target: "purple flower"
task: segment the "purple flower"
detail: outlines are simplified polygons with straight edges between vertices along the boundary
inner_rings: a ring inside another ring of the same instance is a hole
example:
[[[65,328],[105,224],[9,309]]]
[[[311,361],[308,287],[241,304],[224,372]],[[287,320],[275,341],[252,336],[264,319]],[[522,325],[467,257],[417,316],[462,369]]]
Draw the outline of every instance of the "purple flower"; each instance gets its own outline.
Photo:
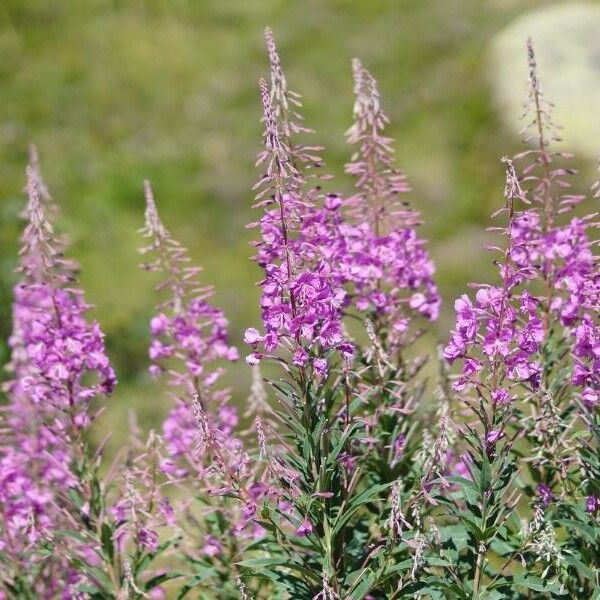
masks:
[[[301,367],[305,366],[308,360],[309,356],[305,349],[299,346],[294,353],[292,359],[292,363],[297,366]]]
[[[507,391],[503,388],[498,388],[491,391],[491,398],[494,403],[499,404],[505,404],[510,402],[510,397]]]
[[[586,511],[591,514],[593,514],[600,510],[600,498],[594,495],[589,495],[586,500]]]
[[[315,373],[319,376],[325,376],[327,373],[327,363],[326,359],[318,358],[313,361],[313,367],[315,371]]]
[[[305,537],[309,535],[313,532],[313,528],[312,525],[308,519],[309,518],[305,518],[296,531],[296,534],[301,537]]]
[[[209,557],[213,557],[218,555],[222,553],[222,546],[220,542],[213,536],[208,535],[205,539],[204,545],[201,550],[203,554]]]
[[[339,209],[342,205],[342,199],[338,195],[334,194],[327,194],[324,201],[324,206],[327,210],[332,211]]]
[[[260,240],[256,242],[257,252],[255,259],[264,272],[264,278],[260,283],[262,291],[261,312],[265,335],[253,328],[246,330],[245,341],[255,349],[262,344],[267,353],[292,349],[294,365],[302,367],[308,362],[308,348],[330,350],[344,342],[341,323],[345,293],[331,266],[331,253],[325,249],[331,237],[325,213],[315,209],[315,198],[304,189],[305,179],[300,167],[306,159],[300,147],[290,142],[290,134],[298,131],[290,120],[293,115],[287,111],[287,89],[271,33],[267,32],[267,41],[272,64],[272,89],[270,93],[264,80],[260,85],[265,125],[265,150],[259,154],[258,164],[264,164],[266,171],[257,185],[256,207],[264,210],[260,222],[250,225],[260,230]],[[328,214],[337,210],[341,201],[332,196],[326,196],[324,209]],[[249,364],[256,364],[262,357],[262,353],[256,352],[246,359]]]
[[[583,315],[580,322],[574,330],[574,346],[573,350],[574,362],[574,367],[572,379],[573,384],[582,388],[582,398],[585,404],[590,407],[597,406],[600,387],[600,323],[597,317],[597,304],[595,304],[596,318],[592,317],[591,311]],[[600,294],[595,295],[596,301],[600,300]]]
[[[536,270],[519,254],[518,259],[520,263],[515,262],[515,249],[523,245],[528,248],[527,244],[520,238],[524,214],[515,212],[513,204],[517,200],[524,200],[524,193],[520,187],[512,161],[506,159],[506,191],[509,221],[505,229],[507,244],[499,270],[501,286],[479,285],[475,297],[475,305],[465,294],[455,302],[456,323],[449,342],[444,350],[444,357],[451,363],[458,358],[462,358],[462,374],[454,386],[454,390],[461,391],[468,385],[486,389],[490,382],[496,382],[493,389],[489,390],[489,400],[498,405],[508,404],[512,395],[509,389],[497,385],[501,381],[526,382],[535,390],[539,385],[541,369],[538,354],[546,335],[542,321],[538,314],[541,306],[527,290],[517,291],[517,286],[528,280],[530,271]]]
[[[407,440],[406,435],[401,433],[397,436],[392,445],[392,454],[393,452],[392,466],[401,460],[403,455]]]
[[[542,483],[537,486],[537,492],[543,507],[547,507],[554,499],[551,489],[548,485]]]
[[[169,325],[169,319],[164,314],[160,313],[151,319],[150,324],[150,328],[152,336],[159,336],[165,333]]]
[[[244,342],[251,345],[255,345],[264,339],[260,334],[257,329],[253,328],[248,328],[244,335]]]
[[[188,482],[200,487],[200,492],[208,496],[235,495],[240,502],[222,509],[235,532],[247,534],[246,528],[252,529],[258,500],[252,498],[247,490],[254,481],[253,464],[242,442],[236,435],[238,412],[230,403],[230,391],[216,385],[224,370],[219,363],[238,359],[237,350],[228,342],[228,322],[222,311],[208,302],[213,289],[200,286],[195,278],[200,269],[190,267],[186,250],[174,240],[161,222],[150,187],[147,181],[145,185],[146,205],[144,235],[150,239],[150,244],[142,252],[154,255],[145,268],[161,272],[167,278],[158,288],[170,292],[167,299],[158,306],[159,313],[150,321],[152,339],[150,350],[155,372],[169,374],[168,384],[176,395],[176,403],[163,422],[162,437],[165,453],[157,460],[163,472],[170,479],[188,478]],[[245,335],[246,341],[253,345],[273,343],[270,335],[262,336],[256,329],[248,329]],[[221,552],[218,541],[208,537],[205,549],[211,556]],[[165,518],[173,520],[174,514],[166,514]]]
[[[138,533],[138,542],[142,548],[146,549],[148,552],[153,553],[158,549],[158,535],[156,532],[146,528],[141,528]]]
[[[223,313],[207,301],[213,290],[208,287],[201,288],[196,279],[199,269],[189,266],[186,250],[173,239],[160,220],[149,183],[145,182],[146,203],[145,226],[141,233],[151,241],[141,252],[154,255],[153,261],[144,264],[144,269],[163,272],[167,279],[158,287],[170,289],[171,298],[160,307],[160,312],[150,320],[150,330],[152,338],[148,355],[153,362],[150,368],[152,376],[169,373],[172,386],[185,388],[192,395],[199,385],[203,390],[212,387],[220,375],[220,369],[207,370],[205,366],[216,360],[235,361],[238,357],[237,349],[228,344],[228,322]],[[176,360],[176,368],[168,361]]]
[[[48,219],[55,208],[40,175],[37,155],[34,151],[27,172],[27,225],[23,234],[19,271],[22,279],[14,289],[13,331],[9,341],[12,354],[8,367],[13,378],[3,385],[10,402],[3,408],[0,450],[0,498],[2,554],[25,575],[34,571],[34,563],[38,559],[32,547],[39,542],[51,540],[54,530],[73,526],[61,503],[66,489],[82,486],[71,467],[76,458],[85,452],[83,437],[91,420],[90,401],[112,391],[116,383],[115,375],[105,351],[103,334],[98,324],[85,318],[89,307],[85,302],[83,293],[77,286],[74,263],[64,258],[65,240],[56,236]],[[70,569],[67,552],[60,552],[45,558],[44,577],[34,592],[45,598],[56,597],[60,586],[70,592],[82,578]],[[79,543],[64,541],[70,554],[83,557]]]
[[[388,331],[383,342],[390,352],[402,347],[410,321],[409,317],[422,316],[430,320],[438,319],[440,300],[433,277],[435,269],[425,249],[425,242],[417,236],[416,228],[419,223],[419,214],[408,207],[401,196],[410,189],[404,174],[395,167],[391,139],[383,135],[388,119],[382,109],[377,82],[357,58],[353,62],[355,90],[354,123],[347,133],[348,142],[358,147],[351,162],[346,165],[346,171],[356,178],[356,193],[342,205],[346,219],[331,223],[336,231],[331,235],[330,252],[335,258],[335,268],[349,295],[348,304],[361,312],[375,313],[383,331]]]
[[[457,475],[466,479],[472,479],[471,473],[468,465],[470,460],[468,455],[464,454],[457,457],[454,465],[453,474]]]
[[[251,366],[255,366],[259,364],[262,357],[263,356],[259,353],[250,353],[252,354],[246,356],[246,363]]]
[[[492,430],[487,433],[487,434],[485,438],[486,443],[490,445],[491,445],[495,444],[498,440],[502,438],[504,434],[500,431],[496,430]]]
[[[210,557],[217,556],[223,552],[223,547],[217,538],[209,534],[204,540],[204,546],[202,546],[202,554]]]

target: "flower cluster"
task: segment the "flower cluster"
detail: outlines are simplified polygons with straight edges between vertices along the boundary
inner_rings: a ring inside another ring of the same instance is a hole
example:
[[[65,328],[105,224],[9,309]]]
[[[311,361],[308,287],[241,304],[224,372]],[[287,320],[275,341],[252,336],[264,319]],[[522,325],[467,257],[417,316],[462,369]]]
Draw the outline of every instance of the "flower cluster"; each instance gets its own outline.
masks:
[[[82,291],[72,287],[74,265],[62,259],[61,244],[53,236],[52,227],[46,219],[44,207],[40,200],[39,183],[34,171],[31,167],[28,171],[29,216],[30,221],[23,235],[22,266],[23,280],[15,289],[14,319],[15,327],[10,343],[15,349],[15,373],[19,375],[15,385],[35,403],[50,404],[69,415],[78,428],[87,425],[86,407],[95,395],[111,393],[116,382],[116,378],[105,352],[103,334],[96,322],[88,323],[84,317],[89,307],[84,301]]]
[[[228,390],[216,388],[216,383],[223,372],[223,368],[215,368],[215,362],[220,360],[235,361],[239,357],[237,349],[228,343],[228,322],[222,311],[208,302],[212,292],[211,287],[201,287],[195,278],[201,269],[189,265],[187,250],[174,240],[160,219],[149,182],[144,185],[146,205],[145,224],[141,234],[150,239],[150,244],[140,251],[144,254],[153,254],[153,261],[141,265],[145,269],[158,272],[167,277],[158,286],[158,290],[168,289],[169,297],[158,306],[158,313],[150,320],[150,331],[152,339],[149,349],[149,356],[152,362],[150,373],[155,376],[165,373],[169,378],[169,384],[180,392],[178,403],[166,420],[163,427],[165,442],[173,457],[191,456],[198,430],[191,399],[196,398],[205,408],[211,405],[211,419],[216,419],[215,426],[228,437],[237,423],[237,410],[228,404],[230,395]]]
[[[355,90],[354,123],[347,133],[348,142],[357,146],[357,150],[350,163],[346,164],[346,172],[356,177],[356,193],[346,201],[348,222],[343,229],[346,246],[346,255],[342,260],[345,279],[352,284],[354,306],[361,311],[368,311],[378,319],[387,320],[389,346],[399,346],[399,339],[408,327],[411,314],[419,314],[430,320],[436,320],[439,313],[440,299],[433,277],[435,268],[416,229],[420,219],[419,215],[401,196],[410,190],[405,175],[394,167],[393,140],[383,134],[389,120],[381,106],[377,82],[359,60],[355,59],[353,63]]]
[[[156,377],[164,372],[168,373],[173,386],[183,386],[190,395],[213,386],[221,373],[220,369],[205,371],[209,364],[218,359],[233,361],[238,359],[238,350],[227,343],[227,320],[222,312],[207,301],[213,293],[211,287],[200,287],[195,278],[201,269],[186,265],[189,261],[186,250],[172,238],[160,220],[149,182],[145,182],[146,207],[145,224],[141,234],[150,239],[150,244],[141,250],[143,254],[154,254],[154,260],[143,265],[146,270],[161,272],[167,278],[159,284],[158,289],[169,289],[169,299],[158,307],[159,312],[150,320],[151,343],[149,349],[149,355],[152,362],[150,373]]]
[[[517,469],[518,454],[511,445],[518,436],[523,442],[527,458],[521,463],[537,486],[525,486],[536,515],[521,545],[532,554],[533,563],[545,561],[544,578],[554,569],[554,581],[566,582],[561,546],[557,543],[555,518],[565,509],[585,521],[582,492],[586,491],[585,510],[593,516],[597,468],[597,425],[599,348],[598,337],[598,261],[589,233],[596,216],[575,217],[563,224],[560,217],[582,202],[583,196],[570,194],[566,177],[575,171],[555,166],[555,160],[570,158],[570,154],[550,152],[550,140],[557,137],[551,114],[552,105],[544,99],[539,81],[533,48],[530,40],[527,46],[529,62],[529,94],[528,111],[532,133],[525,139],[534,146],[506,163],[505,207],[497,213],[507,215],[507,227],[492,229],[506,237],[505,245],[497,262],[501,282],[498,286],[478,285],[474,303],[466,294],[455,302],[456,324],[443,355],[451,363],[459,358],[463,366],[453,388],[476,416],[482,432],[470,427],[464,441],[468,448],[470,481],[488,469],[497,471],[496,480],[505,482],[492,485],[480,478],[480,494],[505,495],[501,506],[510,506],[520,493],[507,474]],[[481,561],[477,561],[473,589],[479,591],[482,579]],[[518,177],[515,165],[526,161]],[[574,401],[580,393],[584,405],[579,407]],[[580,481],[577,472],[580,468],[586,473]],[[484,556],[488,549],[481,547],[480,555]],[[578,436],[587,440],[580,446]]]
[[[346,166],[346,172],[356,177],[356,193],[348,199],[349,211],[355,222],[368,224],[377,236],[390,230],[394,225],[407,226],[416,222],[419,216],[413,211],[406,208],[398,198],[400,194],[411,191],[404,174],[393,166],[393,139],[382,135],[389,119],[381,107],[380,95],[376,81],[369,71],[364,67],[359,59],[355,58],[352,64],[353,69],[355,98],[354,111],[355,122],[346,134],[348,143],[359,146],[351,161]]]
[[[85,314],[89,307],[83,300],[83,292],[75,287],[74,264],[63,258],[65,241],[56,237],[46,215],[55,209],[40,175],[35,150],[27,174],[28,203],[26,212],[28,223],[23,235],[20,272],[23,278],[15,288],[15,301],[13,307],[13,333],[9,341],[13,354],[9,366],[14,378],[5,385],[11,402],[4,409],[7,427],[0,450],[0,504],[3,517],[3,551],[15,561],[30,565],[32,569],[41,568],[27,550],[36,544],[49,542],[54,539],[55,530],[67,523],[62,507],[66,490],[78,488],[77,461],[82,462],[83,433],[91,422],[90,403],[97,396],[111,393],[117,380],[105,351],[103,334],[98,324],[87,320]],[[71,572],[65,557],[58,555],[41,566],[46,572],[38,590],[42,597],[54,597],[61,576]],[[78,575],[71,583],[79,581]]]
[[[190,266],[187,252],[170,234],[160,220],[150,185],[145,183],[146,206],[144,236],[150,238],[150,244],[141,251],[153,255],[153,260],[142,267],[162,273],[166,278],[157,288],[169,290],[169,298],[158,306],[159,313],[150,320],[151,341],[149,355],[154,364],[149,368],[152,375],[167,374],[176,396],[176,404],[164,421],[162,431],[165,452],[160,461],[161,470],[171,479],[191,478],[211,496],[236,496],[241,506],[230,511],[229,520],[238,533],[246,529],[256,512],[257,504],[268,490],[254,480],[251,460],[242,442],[236,435],[238,412],[230,403],[230,391],[216,386],[223,369],[214,365],[220,361],[235,361],[238,357],[237,349],[228,343],[228,323],[222,311],[208,302],[213,289],[199,286],[195,278],[200,269]],[[210,553],[216,553],[219,542],[210,545]]]
[[[530,211],[516,212],[514,208],[515,201],[520,200],[526,202],[526,197],[518,182],[512,161],[506,158],[506,181],[505,192],[507,207],[499,212],[508,214],[509,223],[503,232],[507,239],[503,262],[499,261],[500,286],[478,285],[474,304],[469,296],[465,295],[455,301],[456,326],[444,351],[444,358],[451,362],[459,358],[463,361],[462,375],[453,386],[460,392],[467,386],[475,386],[481,394],[482,390],[488,391],[488,399],[497,404],[505,404],[512,399],[510,393],[504,386],[506,376],[515,383],[527,383],[533,388],[539,387],[541,367],[538,358],[541,344],[545,338],[543,323],[539,316],[540,301],[526,289],[518,288],[538,275],[533,264],[524,258],[530,254],[531,240],[529,223],[535,220],[536,215]]]
[[[246,332],[245,341],[257,349],[260,344],[263,350],[253,352],[247,359],[250,364],[256,364],[264,354],[273,355],[282,346],[294,354],[294,364],[303,368],[308,362],[310,351],[338,349],[343,356],[351,355],[351,348],[344,340],[341,320],[345,294],[335,277],[331,263],[319,252],[314,251],[320,245],[313,235],[319,229],[318,222],[321,217],[315,215],[314,193],[305,191],[306,178],[299,165],[320,163],[320,158],[312,155],[305,146],[292,146],[288,135],[301,130],[287,119],[287,106],[291,99],[299,106],[298,96],[287,91],[272,37],[268,31],[267,38],[271,58],[274,84],[270,93],[265,81],[261,79],[260,86],[265,125],[265,149],[258,157],[257,165],[264,165],[265,172],[256,186],[257,192],[255,207],[264,209],[260,222],[249,225],[260,229],[261,239],[255,244],[257,248],[256,261],[263,270],[261,309],[265,333],[252,328]],[[322,357],[317,357],[314,366],[319,371],[323,371]],[[327,198],[325,206],[335,210],[335,202]]]
[[[163,490],[170,482],[160,480],[160,467],[163,452],[162,439],[151,430],[145,445],[133,435],[130,462],[123,468],[120,480],[117,480],[122,492],[110,508],[110,513],[114,523],[114,537],[116,545],[124,550],[131,541],[140,552],[156,553],[159,545],[159,532],[161,527],[175,527],[175,513],[168,497]]]
[[[271,63],[271,92],[261,83],[264,114],[266,150],[259,156],[258,164],[267,163],[267,172],[259,183],[258,205],[266,210],[259,224],[262,238],[256,260],[265,271],[261,304],[266,335],[250,328],[245,339],[255,348],[261,343],[268,354],[274,352],[282,339],[286,339],[293,352],[295,365],[304,366],[315,343],[324,349],[337,348],[345,359],[350,357],[352,348],[344,339],[341,318],[350,308],[377,317],[382,329],[388,329],[389,347],[398,346],[400,338],[408,330],[411,313],[421,314],[430,320],[438,319],[440,300],[433,278],[434,267],[416,230],[419,214],[397,201],[396,196],[409,190],[404,174],[393,168],[392,140],[381,133],[388,119],[380,107],[379,94],[375,80],[357,59],[353,62],[356,88],[355,123],[348,133],[348,141],[359,146],[346,171],[357,178],[356,193],[346,201],[336,194],[319,195],[316,188],[307,188],[305,170],[323,162],[314,154],[319,148],[294,145],[292,134],[310,131],[289,118],[289,104],[300,107],[298,94],[289,93],[271,31],[267,30],[267,41]],[[324,368],[323,358],[316,358],[314,365],[318,372]],[[255,364],[263,354],[255,352],[248,361]],[[291,114],[297,119],[302,118],[295,109]]]
[[[577,339],[593,338],[597,322],[598,290],[598,259],[593,252],[594,244],[588,236],[588,229],[597,227],[596,214],[573,218],[563,225],[557,218],[571,211],[585,199],[583,195],[571,193],[566,177],[576,174],[575,170],[554,165],[557,158],[569,159],[573,156],[564,152],[551,152],[550,147],[551,140],[558,140],[557,128],[552,119],[552,104],[545,99],[537,73],[537,66],[532,41],[528,40],[527,45],[529,72],[529,92],[527,116],[530,120],[526,141],[532,143],[533,148],[516,156],[518,160],[528,161],[523,168],[523,180],[530,184],[533,203],[530,230],[531,243],[529,252],[522,259],[530,265],[538,265],[544,286],[543,302],[545,330],[550,330],[549,323],[552,314],[558,314],[562,325],[570,330],[575,339],[573,384],[584,387],[583,397],[593,404],[597,400],[598,381],[584,374],[593,364],[594,351],[583,350]]]
[[[585,403],[591,406],[598,406],[600,402],[600,324],[589,314],[585,314],[575,329],[575,344],[574,349],[575,363],[573,375],[573,384],[583,387],[582,396]]]
[[[447,360],[463,359],[463,377],[456,383],[460,389],[468,382],[476,380],[483,364],[471,351],[475,345],[495,364],[495,369],[506,368],[508,377],[514,381],[528,381],[535,389],[539,384],[541,367],[539,352],[551,333],[550,322],[555,314],[575,339],[573,353],[575,361],[573,383],[584,388],[583,396],[589,404],[596,402],[598,382],[594,378],[594,360],[597,367],[598,342],[594,342],[596,319],[593,314],[598,301],[597,262],[587,230],[594,225],[594,216],[576,217],[564,224],[558,222],[557,217],[572,210],[585,197],[568,193],[569,184],[565,177],[574,173],[572,169],[557,167],[553,164],[557,157],[570,158],[566,153],[552,153],[549,149],[549,139],[556,139],[556,127],[552,121],[552,106],[542,94],[533,47],[530,40],[527,46],[529,62],[529,91],[528,114],[531,120],[529,127],[534,132],[525,139],[535,147],[516,156],[516,161],[529,160],[523,169],[523,176],[519,179],[512,161],[507,159],[507,180],[505,192],[510,222],[504,232],[507,238],[505,258],[500,265],[500,274],[503,284],[499,287],[480,287],[474,306],[466,295],[455,302],[457,316],[456,327],[444,354]],[[492,399],[498,398],[502,401],[509,397],[505,389],[492,390]],[[515,210],[514,202],[526,205],[522,211]],[[526,182],[531,189],[529,195],[520,186]],[[495,377],[491,379],[495,386],[503,383]]]
[[[25,284],[15,291],[19,311],[32,311],[36,316],[19,317],[23,321],[28,320],[31,327],[23,336],[24,349],[27,354],[29,367],[26,375],[21,378],[20,385],[22,392],[28,395],[34,403],[47,403],[70,415],[73,422],[79,428],[87,426],[89,419],[86,410],[90,400],[99,394],[109,394],[114,387],[116,379],[104,349],[104,336],[97,323],[88,323],[83,315],[89,307],[83,302],[81,293],[74,290],[50,290],[43,284]],[[90,374],[95,376],[95,382],[89,383],[86,379]]]

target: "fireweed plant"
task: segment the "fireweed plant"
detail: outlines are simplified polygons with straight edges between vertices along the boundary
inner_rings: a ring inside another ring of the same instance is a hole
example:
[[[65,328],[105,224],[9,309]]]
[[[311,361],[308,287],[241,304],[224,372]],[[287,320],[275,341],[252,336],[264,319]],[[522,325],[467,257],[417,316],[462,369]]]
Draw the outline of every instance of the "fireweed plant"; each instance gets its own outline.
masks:
[[[410,185],[397,167],[376,80],[357,58],[353,62],[355,104],[347,139],[353,150],[345,170],[355,181],[351,194],[334,190],[321,158],[323,147],[307,142],[313,132],[304,122],[300,95],[289,89],[271,29],[265,31],[271,80],[259,82],[264,131],[255,196],[255,261],[259,267],[261,324],[244,331],[246,361],[252,370],[252,389],[241,415],[231,401],[231,391],[219,383],[228,362],[239,360],[240,352],[228,342],[228,323],[186,252],[162,223],[150,184],[145,181],[144,269],[156,273],[159,299],[150,323],[149,374],[161,381],[171,408],[160,429],[143,437],[132,415],[128,446],[109,464],[88,435],[116,383],[99,324],[86,316],[90,308],[77,284],[77,265],[64,257],[69,245],[51,225],[58,209],[43,180],[34,147],[27,170],[27,204],[13,311],[12,355],[0,424],[0,598],[203,598],[287,598],[329,600],[407,598],[597,598],[600,587],[600,339],[597,216],[580,208],[586,197],[570,193],[570,155],[553,150],[557,130],[539,80],[532,44],[528,43],[529,83],[523,153],[505,159],[505,193],[491,230],[498,276],[495,282],[477,284],[455,301],[456,322],[438,357],[422,356],[417,341],[438,317],[441,302],[425,242],[419,235],[420,215],[407,202]],[[591,201],[600,199],[600,181],[591,187]]]

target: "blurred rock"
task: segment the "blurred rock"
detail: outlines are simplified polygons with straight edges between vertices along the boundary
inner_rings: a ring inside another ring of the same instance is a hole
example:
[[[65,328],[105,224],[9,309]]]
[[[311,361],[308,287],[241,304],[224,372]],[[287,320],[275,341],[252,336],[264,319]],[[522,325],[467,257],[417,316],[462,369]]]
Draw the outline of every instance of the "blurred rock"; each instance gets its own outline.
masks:
[[[528,37],[533,38],[542,85],[546,98],[556,105],[554,121],[565,129],[560,133],[563,141],[562,147],[589,158],[597,158],[600,154],[600,3],[577,3],[552,5],[521,15],[494,38],[490,47],[490,63],[489,74],[494,93],[495,102],[507,124],[517,132],[526,124],[517,118],[522,112],[523,101],[526,96],[527,72],[525,42]]]

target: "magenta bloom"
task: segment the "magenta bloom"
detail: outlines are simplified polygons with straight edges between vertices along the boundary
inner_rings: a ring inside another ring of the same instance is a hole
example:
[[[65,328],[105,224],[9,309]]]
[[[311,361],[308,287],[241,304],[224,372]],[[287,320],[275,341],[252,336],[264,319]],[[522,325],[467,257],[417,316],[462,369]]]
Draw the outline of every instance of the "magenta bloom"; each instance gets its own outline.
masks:
[[[389,350],[401,346],[412,315],[420,315],[432,321],[438,319],[440,299],[433,277],[435,269],[425,248],[425,243],[417,234],[416,228],[420,221],[418,212],[407,207],[402,197],[410,188],[403,173],[395,167],[392,146],[393,140],[384,135],[385,126],[389,121],[381,106],[377,82],[356,58],[353,62],[355,90],[354,123],[347,133],[348,142],[356,146],[356,151],[345,170],[356,178],[356,193],[345,202],[345,212],[349,219],[338,224],[339,230],[336,261],[341,279],[350,293],[350,304],[361,312],[366,312],[385,322]]]
[[[538,485],[537,490],[538,495],[540,499],[542,506],[547,507],[554,499],[551,489],[548,485],[542,483]]]
[[[202,553],[209,557],[213,557],[221,554],[222,550],[222,546],[220,542],[216,538],[212,536],[207,536],[204,544],[202,548]]]
[[[296,530],[296,534],[301,537],[305,537],[309,535],[313,532],[313,528],[312,525],[308,519],[309,518],[305,518],[304,520]]]
[[[145,182],[146,202],[145,226],[141,233],[151,241],[141,252],[154,255],[152,261],[143,266],[149,270],[162,272],[166,278],[158,289],[169,289],[171,298],[159,306],[159,311],[150,321],[151,342],[148,354],[153,363],[149,370],[155,376],[168,372],[171,385],[185,389],[190,395],[201,389],[212,388],[221,374],[221,369],[207,369],[208,364],[218,360],[233,361],[238,360],[238,350],[228,344],[228,322],[222,311],[211,305],[208,300],[212,294],[212,288],[200,286],[196,278],[201,269],[187,265],[189,260],[186,249],[173,239],[160,220],[149,183]]]
[[[98,324],[85,318],[89,307],[77,286],[74,263],[64,259],[65,241],[54,234],[48,215],[55,210],[50,196],[41,179],[35,153],[27,169],[28,223],[22,236],[23,246],[20,256],[21,281],[15,287],[13,310],[13,331],[9,341],[12,354],[8,367],[13,378],[4,386],[9,402],[2,410],[3,423],[0,432],[0,509],[3,518],[0,524],[1,552],[21,568],[23,574],[28,573],[39,558],[32,549],[42,540],[51,541],[56,529],[71,527],[62,506],[65,492],[80,485],[72,468],[74,460],[84,453],[84,434],[93,417],[89,408],[92,400],[113,390],[116,378],[105,350],[103,334]],[[57,555],[44,559],[47,565],[45,579],[36,585],[36,593],[43,598],[55,597],[58,589],[71,590],[82,579],[68,567],[67,556]],[[82,552],[79,544],[71,548],[76,555]]]
[[[503,438],[503,433],[497,430],[493,430],[488,432],[485,439],[488,444],[492,445],[496,443],[502,436]]]
[[[289,135],[293,129],[285,118],[282,107],[278,102],[285,90],[273,87],[274,104],[265,81],[260,81],[265,125],[265,150],[260,153],[257,164],[264,165],[265,172],[257,185],[256,207],[264,209],[260,222],[250,225],[260,230],[260,239],[256,244],[257,252],[255,259],[264,272],[264,278],[261,282],[261,312],[265,335],[252,328],[246,331],[245,339],[256,351],[260,344],[265,352],[255,351],[246,361],[254,365],[266,354],[271,355],[281,349],[295,353],[294,363],[298,366],[306,366],[309,353],[338,348],[344,341],[341,322],[343,306],[346,294],[333,271],[326,252],[321,252],[324,228],[319,227],[320,212],[314,210],[314,198],[304,190],[305,179],[296,163],[303,163],[302,152],[295,146],[291,146]],[[327,204],[333,210],[340,205],[330,199]],[[275,79],[275,85],[282,86],[279,74]]]

